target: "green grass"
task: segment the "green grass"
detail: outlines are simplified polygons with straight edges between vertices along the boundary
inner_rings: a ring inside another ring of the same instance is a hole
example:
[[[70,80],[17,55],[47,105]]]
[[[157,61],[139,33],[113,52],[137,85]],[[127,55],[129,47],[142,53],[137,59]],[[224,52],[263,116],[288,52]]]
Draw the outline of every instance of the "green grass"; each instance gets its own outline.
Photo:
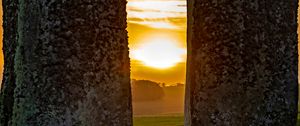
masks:
[[[134,126],[184,126],[184,116],[182,115],[167,115],[165,116],[148,116],[134,117]],[[298,122],[297,126],[300,126],[300,114],[298,114]]]
[[[184,119],[183,115],[166,115],[164,116],[148,116],[134,117],[134,126],[184,126]]]

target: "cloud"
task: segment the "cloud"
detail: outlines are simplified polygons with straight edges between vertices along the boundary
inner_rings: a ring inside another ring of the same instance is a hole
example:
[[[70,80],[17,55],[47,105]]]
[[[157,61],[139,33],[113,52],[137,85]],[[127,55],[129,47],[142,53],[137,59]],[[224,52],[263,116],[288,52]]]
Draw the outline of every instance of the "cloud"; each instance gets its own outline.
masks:
[[[155,28],[176,29],[182,29],[186,28],[186,1],[182,0],[133,0],[129,0],[127,7],[128,17],[128,22],[131,23],[139,24],[144,25]]]

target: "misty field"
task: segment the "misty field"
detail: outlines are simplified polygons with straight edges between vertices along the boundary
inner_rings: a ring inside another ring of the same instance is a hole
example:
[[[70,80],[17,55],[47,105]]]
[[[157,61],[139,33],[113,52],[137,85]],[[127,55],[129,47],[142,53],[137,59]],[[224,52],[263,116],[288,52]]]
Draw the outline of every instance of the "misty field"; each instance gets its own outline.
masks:
[[[134,117],[134,126],[184,126],[184,116],[182,115],[159,115],[157,116],[146,116]]]

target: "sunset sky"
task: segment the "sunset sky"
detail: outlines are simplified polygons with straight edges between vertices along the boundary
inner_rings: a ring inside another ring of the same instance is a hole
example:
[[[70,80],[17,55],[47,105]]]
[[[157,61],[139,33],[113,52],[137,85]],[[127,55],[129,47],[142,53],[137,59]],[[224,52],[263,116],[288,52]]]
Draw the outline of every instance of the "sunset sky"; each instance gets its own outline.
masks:
[[[1,48],[0,53],[0,75],[1,73],[0,79],[0,83],[2,83],[2,77],[4,67],[3,69],[4,62],[4,59],[2,51],[3,43],[2,45],[3,35],[3,28],[0,28],[0,50]],[[0,0],[0,6],[1,4],[0,9],[0,15],[1,18],[2,16],[3,15],[2,6],[2,0]],[[0,21],[1,27],[2,25],[3,20],[0,18]],[[1,89],[1,84],[0,87]]]
[[[147,79],[159,82],[164,82],[170,84],[179,82],[184,83],[185,82],[186,46],[186,0],[128,0],[127,8],[128,16],[128,22],[129,42],[131,62],[131,77],[134,79]],[[3,69],[3,56],[0,52],[0,73]],[[2,28],[0,28],[0,47],[2,50]],[[0,6],[0,18],[2,15],[2,6]],[[2,0],[0,0],[0,4],[2,5]],[[0,22],[2,25],[2,17]]]
[[[186,0],[128,0],[127,8],[128,16],[128,22],[129,42],[131,62],[131,77],[134,79],[144,79],[171,84],[179,82],[184,84],[185,78],[186,47]],[[0,70],[2,73],[3,67],[3,56],[0,52]],[[2,29],[0,29],[0,40],[1,42],[0,47],[2,50]],[[0,11],[0,18],[2,15],[2,11]],[[2,5],[2,0],[0,0],[0,4]],[[0,10],[2,10],[2,6],[0,6]],[[2,17],[0,22],[2,25]]]
[[[158,82],[163,82],[167,84],[181,83],[185,82],[186,49],[186,0],[129,0],[127,5],[128,19],[129,45],[130,49],[131,65],[131,78],[136,79],[143,79],[152,80]]]

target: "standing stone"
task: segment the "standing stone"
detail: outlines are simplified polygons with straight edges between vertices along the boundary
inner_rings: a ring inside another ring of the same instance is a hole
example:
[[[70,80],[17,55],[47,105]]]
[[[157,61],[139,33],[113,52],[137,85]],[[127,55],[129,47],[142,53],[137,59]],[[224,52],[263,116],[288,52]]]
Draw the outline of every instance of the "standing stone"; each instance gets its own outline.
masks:
[[[188,58],[186,102],[186,126],[282,126],[292,126],[296,125],[297,113],[298,84],[297,74],[298,70],[297,33],[297,14],[298,0],[293,0],[289,1],[283,0],[276,0],[274,1],[266,0],[188,0],[188,6],[189,10],[188,15]]]
[[[2,3],[3,5],[1,9],[3,10],[3,29],[5,29],[3,35],[3,42],[4,64],[5,66],[2,83],[0,87],[1,88],[0,95],[0,126],[8,126],[12,117],[12,112],[14,101],[14,97],[13,99],[15,86],[14,60],[17,40],[17,24],[18,14],[17,10],[18,6],[18,0],[3,0]]]
[[[82,126],[128,126],[132,125],[132,112],[131,101],[129,59],[126,25],[126,0],[23,0],[19,0],[18,12],[17,34],[18,38],[15,58],[14,62],[14,70],[16,77],[16,87],[14,90],[14,98],[13,115],[11,119],[12,125],[17,126],[71,126],[75,125]],[[5,27],[5,32],[10,28]]]

